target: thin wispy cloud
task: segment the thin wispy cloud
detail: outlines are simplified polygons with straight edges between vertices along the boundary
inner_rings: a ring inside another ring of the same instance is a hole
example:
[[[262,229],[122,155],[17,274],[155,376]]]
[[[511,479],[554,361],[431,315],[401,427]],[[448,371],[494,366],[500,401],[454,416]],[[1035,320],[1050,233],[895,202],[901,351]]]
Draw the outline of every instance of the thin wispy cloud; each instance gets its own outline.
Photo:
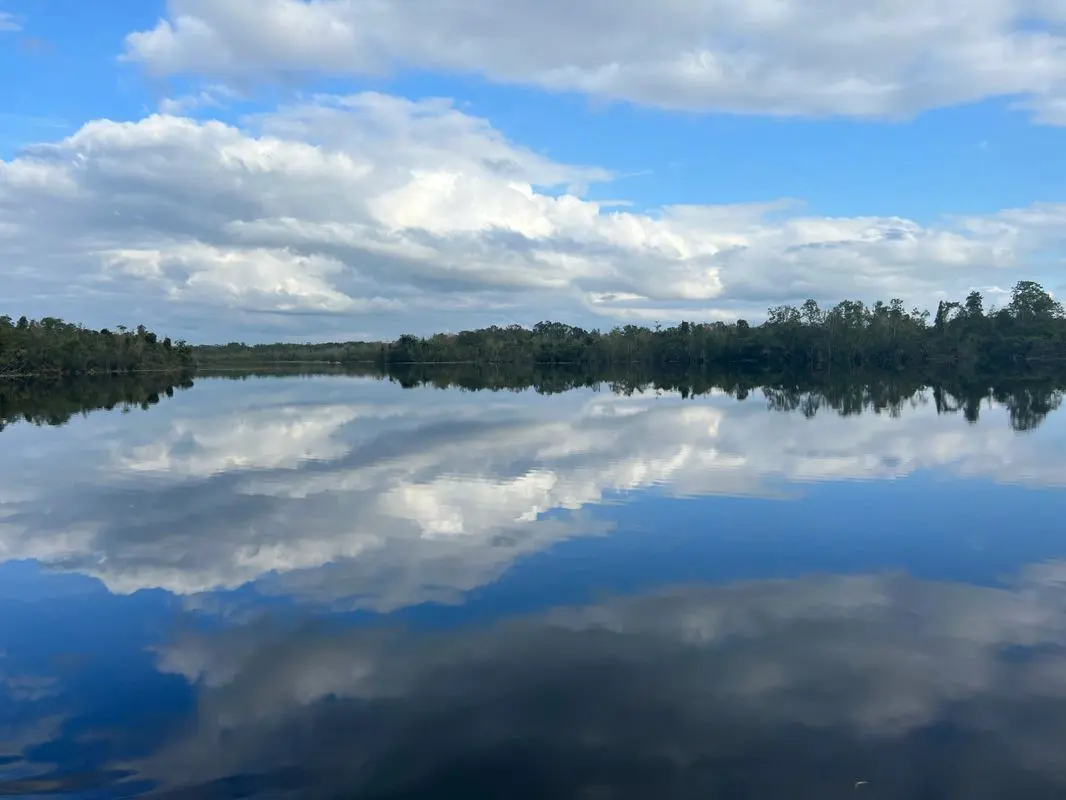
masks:
[[[22,18],[10,12],[0,10],[0,33],[7,33],[18,32],[22,30],[24,22]]]

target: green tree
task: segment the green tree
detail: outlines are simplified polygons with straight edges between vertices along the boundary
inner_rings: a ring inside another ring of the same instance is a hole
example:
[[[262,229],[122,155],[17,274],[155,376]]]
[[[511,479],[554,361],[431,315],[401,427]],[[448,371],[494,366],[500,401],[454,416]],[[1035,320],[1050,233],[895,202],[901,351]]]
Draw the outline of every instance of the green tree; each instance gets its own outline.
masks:
[[[1012,291],[1011,301],[1008,306],[1010,313],[1017,318],[1025,320],[1045,319],[1062,317],[1063,313],[1062,304],[1056,301],[1046,292],[1041,284],[1034,281],[1024,280],[1018,282]]]

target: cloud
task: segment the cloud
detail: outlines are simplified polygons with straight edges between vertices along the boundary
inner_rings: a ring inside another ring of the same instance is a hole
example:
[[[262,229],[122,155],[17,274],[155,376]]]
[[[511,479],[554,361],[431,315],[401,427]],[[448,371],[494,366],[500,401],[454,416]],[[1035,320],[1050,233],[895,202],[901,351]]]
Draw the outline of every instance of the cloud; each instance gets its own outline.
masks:
[[[7,696],[10,703],[33,702],[52,696],[57,693],[57,679],[43,676],[25,675],[6,675],[0,677],[0,691]]]
[[[151,29],[129,34],[124,58],[141,64],[153,75],[184,73],[245,80],[298,74],[379,75],[403,68],[481,74],[490,80],[674,109],[793,115],[899,118],[925,110],[1000,96],[1023,96],[1039,122],[1055,121],[1044,109],[1066,98],[1066,17],[1060,4],[1038,0],[980,0],[974,3],[874,0],[869,3],[724,0],[678,0],[659,7],[633,0],[585,2],[578,11],[565,0],[521,0],[503,5],[474,1],[426,0],[397,4],[323,0],[169,0],[167,14]]]
[[[626,319],[760,316],[771,302],[900,296],[910,305],[1030,278],[1048,255],[1066,245],[1066,205],[1038,204],[982,217],[949,217],[925,226],[900,217],[813,217],[794,201],[725,206],[670,206],[643,214],[588,200],[583,190],[613,177],[605,168],[563,164],[509,141],[485,120],[465,114],[443,99],[412,101],[370,92],[351,96],[328,96],[246,119],[242,127],[162,114],[132,122],[92,121],[64,140],[32,146],[0,166],[0,251],[12,301],[30,306],[48,297],[47,313],[73,315],[89,324],[114,324],[114,308],[127,307],[178,337],[193,329],[198,339],[278,336],[328,338],[332,331],[357,328],[385,336],[554,317],[595,326]]]
[[[23,22],[22,18],[10,12],[0,11],[0,33],[17,32],[23,30]]]
[[[282,381],[242,385],[240,394],[221,394],[225,382],[201,381],[195,406],[174,403],[154,410],[135,425],[102,422],[95,435],[61,445],[62,451],[26,449],[5,476],[10,496],[0,521],[0,560],[36,559],[50,568],[94,576],[118,594],[153,587],[188,596],[254,584],[258,593],[285,596],[314,605],[390,610],[425,602],[455,603],[464,593],[496,580],[521,559],[575,537],[605,534],[610,527],[594,509],[605,503],[627,503],[650,493],[687,497],[718,495],[797,499],[809,482],[898,479],[926,471],[1035,487],[1066,487],[1061,428],[1051,422],[1023,437],[1012,431],[1005,408],[985,399],[980,423],[969,427],[959,415],[937,415],[932,398],[919,396],[893,413],[842,416],[826,408],[808,420],[802,413],[769,413],[757,393],[743,403],[721,396],[685,401],[671,395],[627,397],[579,392],[556,396],[404,392],[388,384],[321,379],[313,386]],[[774,398],[774,405],[817,411],[819,397]],[[55,481],[57,457],[73,478]]]
[[[923,791],[947,797],[1009,794],[1024,785],[1033,796],[1053,796],[1066,779],[1061,718],[1066,708],[1062,647],[1066,639],[1066,600],[1061,583],[1044,579],[1062,566],[1046,563],[1003,588],[940,583],[893,575],[854,575],[683,587],[445,632],[243,625],[213,634],[187,631],[158,650],[158,669],[187,678],[199,691],[196,725],[138,765],[167,786],[194,785],[241,772],[300,766],[313,792],[429,796],[475,772],[486,795],[523,796],[518,787],[536,786],[539,796],[664,796],[666,787],[685,786],[688,796],[717,796],[725,774],[732,792],[765,798],[787,785],[790,797],[844,796],[863,778],[884,797],[912,797]]]
[[[36,769],[54,769],[54,764],[27,762],[24,755],[52,742],[61,737],[66,719],[63,715],[37,713],[25,714],[25,707],[18,707],[23,703],[34,702],[25,698],[5,697],[6,710],[11,716],[0,717],[0,758],[5,758],[4,767],[14,763],[24,770],[27,765]],[[3,776],[0,772],[0,788],[7,789]],[[9,713],[16,708],[23,713],[17,714]]]
[[[34,703],[59,693],[59,679],[52,676],[29,674],[19,670],[15,659],[4,650],[0,650],[0,697],[4,697],[8,703],[16,704],[25,703]],[[5,739],[0,739],[0,755],[3,755]],[[5,721],[1,716],[0,721]]]
[[[229,102],[241,98],[240,94],[223,85],[210,85],[196,92],[172,97],[164,97],[159,104],[159,111],[164,114],[180,116],[191,111],[206,109],[221,109]]]
[[[1059,126],[1066,126],[1066,95],[1043,100],[1038,102],[1034,101],[1023,102],[1018,104],[1020,108],[1032,111],[1037,121],[1044,124]]]

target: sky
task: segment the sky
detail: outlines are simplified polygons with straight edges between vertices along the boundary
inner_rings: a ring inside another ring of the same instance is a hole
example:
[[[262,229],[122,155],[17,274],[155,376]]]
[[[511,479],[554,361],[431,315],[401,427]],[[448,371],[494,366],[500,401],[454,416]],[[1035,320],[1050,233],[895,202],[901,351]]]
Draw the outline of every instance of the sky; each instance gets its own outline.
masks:
[[[0,0],[0,314],[61,317],[95,327],[139,324],[188,341],[308,341],[388,337],[555,319],[586,327],[762,318],[772,304],[898,298],[925,309],[977,288],[991,305],[1004,303],[1014,282],[1034,278],[1059,297],[1066,293],[1066,5],[1056,0],[666,0],[656,4],[627,0],[404,0]]]

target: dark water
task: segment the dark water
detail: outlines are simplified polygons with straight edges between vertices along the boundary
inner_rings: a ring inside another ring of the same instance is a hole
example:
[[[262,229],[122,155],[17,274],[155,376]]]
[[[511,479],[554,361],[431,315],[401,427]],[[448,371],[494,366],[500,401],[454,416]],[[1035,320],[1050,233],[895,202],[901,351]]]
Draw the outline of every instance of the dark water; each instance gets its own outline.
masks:
[[[841,415],[808,396],[789,414],[755,391],[745,399],[576,391],[557,395],[415,390],[375,381],[322,377],[244,381],[205,380],[148,408],[77,416],[62,428],[10,424],[0,440],[0,795],[104,797],[631,798],[1064,798],[1066,781],[1066,412],[1017,425],[1018,411],[984,400],[976,425],[926,391],[890,412]]]

